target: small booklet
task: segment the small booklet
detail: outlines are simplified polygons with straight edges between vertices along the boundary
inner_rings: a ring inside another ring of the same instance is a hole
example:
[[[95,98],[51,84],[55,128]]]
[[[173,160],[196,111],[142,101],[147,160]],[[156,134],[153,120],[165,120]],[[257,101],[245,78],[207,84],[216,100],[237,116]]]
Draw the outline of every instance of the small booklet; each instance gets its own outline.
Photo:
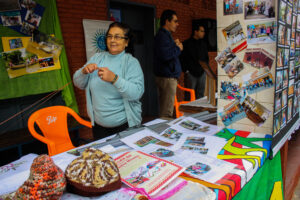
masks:
[[[154,195],[167,185],[173,180],[181,174],[185,169],[185,168],[178,165],[174,163],[150,155],[139,151],[130,151],[132,152],[127,152],[116,158],[115,161],[119,169],[122,181],[131,187],[140,188],[144,188],[146,192],[150,195]]]

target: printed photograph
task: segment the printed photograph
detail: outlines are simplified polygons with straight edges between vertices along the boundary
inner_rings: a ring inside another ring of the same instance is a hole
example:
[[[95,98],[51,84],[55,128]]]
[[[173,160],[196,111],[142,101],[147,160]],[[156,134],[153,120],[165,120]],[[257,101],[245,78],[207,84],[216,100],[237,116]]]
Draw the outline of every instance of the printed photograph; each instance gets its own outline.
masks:
[[[273,134],[274,136],[278,134],[280,130],[281,126],[282,119],[280,118],[282,118],[282,114],[281,113],[277,113],[279,114],[275,115],[274,119],[273,128]]]
[[[223,0],[224,14],[224,15],[228,15],[239,14],[243,13],[243,0]]]
[[[257,72],[257,71],[252,73],[251,75],[251,79],[247,81],[244,82],[245,87],[248,94],[251,94],[259,92],[269,88],[273,87],[274,83],[273,77],[270,71],[268,70],[262,70],[264,71]]]
[[[290,57],[294,57],[295,55],[295,41],[291,41],[290,50]]]
[[[297,29],[300,29],[300,15],[298,13],[297,20]],[[298,4],[298,8],[299,10],[299,6]]]
[[[286,108],[284,109],[283,109],[282,114],[281,121],[282,119],[281,124],[281,128],[285,127],[287,120],[287,108]]]
[[[235,22],[224,29],[222,31],[225,38],[229,47],[233,47],[231,48],[234,49],[234,52],[238,52],[242,50],[247,46],[247,42],[246,37],[244,33],[241,25],[239,21],[235,21]]]
[[[166,157],[170,157],[175,155],[173,151],[162,148],[157,149],[155,152],[151,152],[150,155],[151,155],[162,158]]]
[[[220,112],[219,114],[223,123],[225,126],[229,126],[229,125],[246,117],[245,110],[244,112],[244,107],[241,105],[239,100],[236,100],[232,102],[225,106],[223,112]]]
[[[41,32],[36,29],[33,32],[33,41],[29,42],[27,47],[27,51],[29,51],[38,55],[41,57],[53,57],[54,61],[57,61],[61,52],[63,45],[62,41],[56,38]]]
[[[192,137],[187,137],[186,141],[184,143],[180,149],[187,150],[194,152],[194,153],[207,154],[208,150],[208,148],[204,148],[205,144],[205,137],[198,137],[190,136]]]
[[[241,71],[244,69],[244,65],[243,64],[238,58],[239,57],[235,57],[231,62],[226,65],[223,69],[228,76],[229,78],[233,78],[235,76]]]
[[[293,95],[294,91],[294,79],[290,79],[289,82],[288,95],[290,95],[288,96]]]
[[[39,59],[39,63],[41,68],[53,67],[54,66],[54,62],[53,57],[49,57],[47,58]]]
[[[247,40],[248,44],[255,44],[268,43],[272,43],[276,41],[276,22],[274,21],[270,21],[268,22],[264,22],[248,24],[247,27]]]
[[[292,110],[293,102],[293,98],[289,98],[288,101],[288,106],[287,111],[288,109],[288,114],[287,121],[289,122],[292,118]]]
[[[173,140],[178,141],[182,135],[183,134],[174,129],[170,128],[166,130],[162,133],[161,137],[162,136],[169,139]]]
[[[300,32],[296,32],[296,48],[300,48]],[[300,16],[299,14],[298,16]],[[300,19],[299,18],[299,20],[300,20]]]
[[[37,55],[31,53],[26,51],[25,48],[21,49],[12,51],[2,52],[2,57],[5,63],[5,67],[11,69],[18,69],[28,67],[33,65],[38,64],[38,59]]]
[[[292,34],[291,39],[294,40],[295,40],[296,36],[296,31],[293,27],[292,29]]]
[[[18,26],[22,25],[21,15],[19,11],[12,11],[8,12],[5,12],[1,13],[1,17],[2,25],[5,26]]]
[[[36,8],[36,2],[33,0],[20,0],[20,3],[22,7],[27,9],[28,10],[32,10],[30,11],[34,10],[35,6]]]
[[[33,11],[28,10],[25,17],[25,21],[26,21],[31,24],[35,26],[36,27],[38,27],[40,23],[41,19],[41,15],[40,17],[38,14],[31,12]]]
[[[245,88],[241,88],[241,85],[238,83],[237,82],[221,81],[220,94],[220,98],[223,99],[229,100],[233,100],[237,99],[240,100],[246,95],[246,91]]]
[[[284,66],[284,48],[278,47],[277,50],[277,68],[280,68]]]
[[[295,74],[295,69],[294,60],[292,60],[290,61],[289,70],[289,79],[294,78]]]
[[[237,56],[230,50],[232,49],[228,47],[220,53],[219,54],[215,59],[218,64],[221,65],[222,69],[223,68],[235,58]]]
[[[21,38],[17,38],[15,39],[10,39],[9,42],[10,49],[15,49],[24,47],[23,46],[22,39]]]
[[[288,69],[284,69],[283,72],[283,77],[282,80],[283,78],[282,82],[283,80],[282,84],[283,82],[282,88],[287,88],[288,86]]]
[[[297,15],[293,15],[292,26],[293,31],[295,28],[296,30],[297,22],[296,24],[297,19]]]
[[[285,37],[286,35],[285,43],[286,41],[285,45],[290,46],[291,33],[291,29],[290,28],[286,28],[286,32]]]
[[[158,139],[151,136],[147,136],[135,142],[136,145],[140,147],[143,147],[148,145],[149,144],[157,144],[163,146],[171,146],[172,144],[164,142]]]
[[[275,89],[276,91],[281,89],[282,87],[283,75],[283,71],[277,71],[276,74],[276,85]]]
[[[283,45],[285,45],[285,26],[284,26],[281,24],[279,24],[278,37],[278,44]]]
[[[179,124],[181,126],[187,129],[196,131],[201,132],[207,132],[211,129],[210,128],[209,126],[203,126],[201,125],[188,120],[185,120]]]
[[[292,7],[288,5],[287,4],[286,13],[286,23],[290,25],[291,25],[292,21]]]
[[[247,118],[257,125],[258,126],[262,126],[265,122],[271,115],[271,111],[270,111],[262,105],[255,100],[248,96],[247,96],[242,105],[244,107],[244,111],[246,114]]]
[[[279,20],[283,22],[287,21],[286,20],[286,2],[282,1],[280,1],[279,14]]]
[[[266,19],[275,18],[275,0],[245,0],[244,5],[244,10],[245,20],[249,20]]]
[[[287,104],[287,97],[288,99],[287,89],[284,89],[282,92],[282,108],[284,108]]]
[[[295,64],[296,66],[300,65],[300,51],[295,51]]]
[[[243,62],[249,64],[254,67],[259,68],[263,68],[267,67],[269,70],[272,67],[274,60],[275,57],[266,51],[262,48],[252,48],[248,49],[247,49],[244,55],[244,57]]]
[[[281,100],[282,94],[283,93],[279,92],[275,94],[275,113],[276,113],[281,110]]]
[[[288,66],[289,62],[289,49],[287,49],[289,48],[285,49],[284,54],[284,66]]]
[[[298,106],[299,104],[298,99],[296,95],[294,95],[293,98],[293,105],[294,103],[293,108],[293,116],[295,116],[298,112],[299,111]]]
[[[19,10],[21,9],[20,5],[19,0],[1,0],[0,12],[9,11]]]
[[[211,167],[209,165],[198,162],[194,163],[196,164],[190,166],[186,168],[186,171],[192,174],[197,175],[201,175],[206,173],[211,170]]]
[[[36,28],[32,25],[26,22],[23,22],[22,26],[20,30],[20,32],[26,35],[27,35],[31,36],[33,32],[35,29]]]

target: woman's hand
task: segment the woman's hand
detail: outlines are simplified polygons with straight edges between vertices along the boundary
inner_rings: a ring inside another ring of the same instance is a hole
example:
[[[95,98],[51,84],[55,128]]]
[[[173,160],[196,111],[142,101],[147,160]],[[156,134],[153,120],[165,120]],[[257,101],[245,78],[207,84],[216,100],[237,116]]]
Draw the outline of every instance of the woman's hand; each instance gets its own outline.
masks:
[[[100,67],[98,71],[98,76],[104,81],[108,82],[112,82],[114,80],[115,76],[115,74],[106,67]]]
[[[98,64],[92,63],[90,64],[89,64],[85,67],[82,69],[82,73],[84,74],[88,74],[94,72],[94,71],[99,69],[100,68],[96,65]]]

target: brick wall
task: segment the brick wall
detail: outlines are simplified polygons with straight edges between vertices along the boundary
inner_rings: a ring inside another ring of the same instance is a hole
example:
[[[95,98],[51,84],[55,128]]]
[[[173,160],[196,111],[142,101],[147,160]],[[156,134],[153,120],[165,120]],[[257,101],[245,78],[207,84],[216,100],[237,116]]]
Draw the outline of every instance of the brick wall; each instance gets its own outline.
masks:
[[[86,62],[86,58],[84,36],[82,21],[82,19],[86,19],[107,20],[108,1],[104,0],[56,0],[58,12],[66,50],[71,75]],[[158,19],[164,9],[172,9],[176,11],[179,19],[179,27],[174,37],[178,38],[182,41],[186,39],[190,36],[191,32],[192,19],[205,18],[211,18],[216,19],[216,1],[202,0],[149,0],[133,0],[130,2],[135,2],[152,5],[156,6],[156,16]],[[79,107],[80,114],[87,117],[86,109],[85,96],[84,91],[75,88],[76,99]]]

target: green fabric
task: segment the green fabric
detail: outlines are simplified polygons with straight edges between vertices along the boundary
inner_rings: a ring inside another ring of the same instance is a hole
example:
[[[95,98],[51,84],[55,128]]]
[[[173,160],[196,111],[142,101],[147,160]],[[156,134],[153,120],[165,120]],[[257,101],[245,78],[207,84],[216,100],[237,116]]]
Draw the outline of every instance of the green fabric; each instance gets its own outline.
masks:
[[[70,82],[71,82],[68,86],[64,88],[62,92],[62,96],[67,106],[70,107],[78,113],[78,109],[75,96],[71,78],[70,76],[67,59],[65,48],[63,48],[60,57],[61,70],[56,70],[38,73],[34,74],[30,74],[15,78],[10,79],[5,68],[3,59],[0,59],[0,83],[1,87],[0,94],[0,99],[7,99],[25,96],[50,92],[60,89],[65,85]],[[54,34],[56,38],[63,40],[58,16],[57,11],[56,4],[55,0],[35,0],[36,2],[45,7],[44,13],[38,29],[42,32],[49,34]],[[0,36],[4,37],[25,36],[9,28],[0,25]],[[0,39],[0,51],[3,51],[2,45],[2,41]]]
[[[282,180],[281,161],[280,152],[271,160],[267,160],[263,166],[254,176],[242,189],[233,199],[234,200],[247,200],[251,199],[260,200],[266,200],[270,199],[275,182],[280,181],[281,181],[282,184]],[[283,192],[283,187],[282,190]]]

